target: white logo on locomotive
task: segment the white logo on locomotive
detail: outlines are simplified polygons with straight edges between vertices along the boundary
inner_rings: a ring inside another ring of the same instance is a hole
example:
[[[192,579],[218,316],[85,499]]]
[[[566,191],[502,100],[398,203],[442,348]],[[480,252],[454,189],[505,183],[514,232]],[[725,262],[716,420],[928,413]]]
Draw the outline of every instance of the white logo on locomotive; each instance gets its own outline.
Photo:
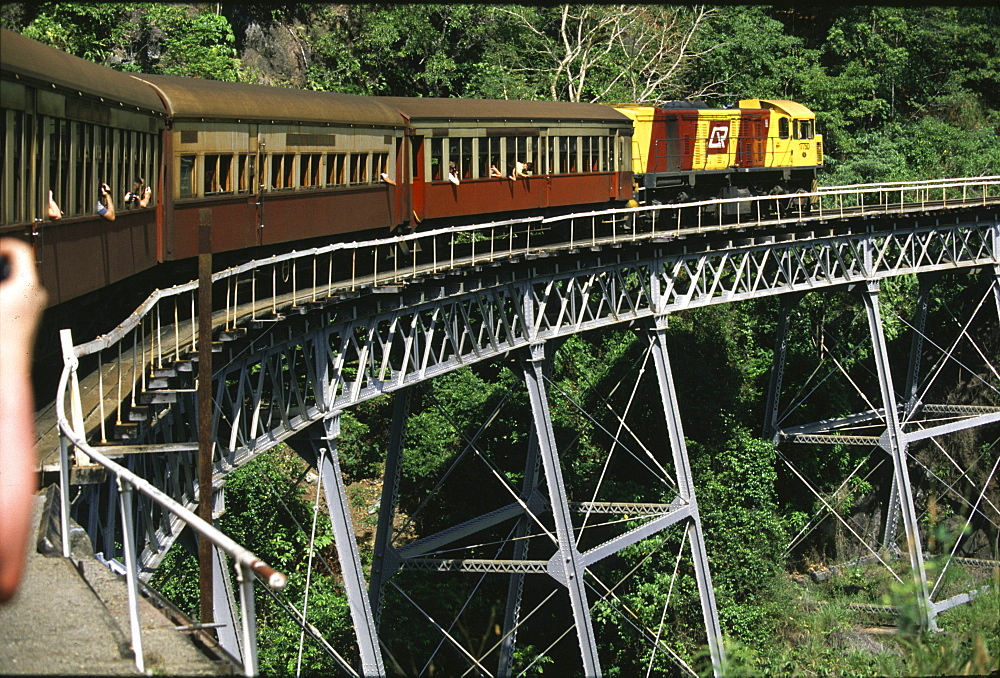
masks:
[[[711,149],[724,152],[728,147],[729,126],[729,122],[712,122],[709,130],[708,149]]]

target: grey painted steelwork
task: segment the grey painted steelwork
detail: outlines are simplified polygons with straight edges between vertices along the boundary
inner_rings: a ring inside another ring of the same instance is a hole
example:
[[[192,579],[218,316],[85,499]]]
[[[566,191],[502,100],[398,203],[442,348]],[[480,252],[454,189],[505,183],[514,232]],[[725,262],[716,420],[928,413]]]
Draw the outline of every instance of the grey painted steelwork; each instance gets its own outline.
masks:
[[[907,441],[899,420],[889,363],[889,358],[882,326],[878,300],[878,284],[872,281],[867,287],[864,296],[883,404],[886,415],[887,435],[883,448],[892,455],[894,474],[894,489],[899,498],[899,508],[906,535],[908,552],[917,593],[921,627],[927,630],[935,630],[934,615],[924,566],[917,514],[913,499],[906,456]]]
[[[801,296],[800,294],[789,294],[781,297],[781,306],[776,333],[768,391],[765,407],[764,429],[763,434],[765,438],[776,440],[779,426],[779,414],[778,407],[787,355],[789,322],[791,313]]]
[[[213,545],[213,619],[218,626],[216,631],[218,640],[221,647],[235,657],[242,661],[243,653],[241,645],[241,639],[237,631],[240,626],[240,612],[236,602],[236,598],[231,577],[226,563],[224,551]]]
[[[510,676],[512,671],[524,584],[524,573],[511,573],[508,586],[500,649],[497,676]],[[521,492],[518,498],[525,506],[538,491],[540,461],[537,432],[533,426],[530,431]],[[530,522],[526,515],[518,519],[515,535],[515,544],[513,556],[514,561],[523,561],[527,559],[529,544],[527,538]],[[551,365],[547,362],[545,366]]]
[[[378,626],[381,615],[382,591],[385,583],[398,568],[398,560],[391,546],[393,537],[393,522],[397,500],[401,458],[405,435],[405,429],[410,407],[410,394],[408,390],[395,393],[393,419],[383,479],[382,493],[380,501],[369,587],[370,606]]]
[[[215,484],[220,487],[231,470],[337,412],[378,395],[398,391],[465,365],[521,351],[534,351],[524,368],[538,430],[549,429],[538,346],[572,334],[626,322],[662,321],[670,312],[699,306],[869,282],[897,275],[997,265],[999,244],[997,219],[957,212],[955,223],[915,226],[841,235],[810,236],[750,245],[684,251],[673,242],[647,241],[645,247],[604,250],[585,258],[541,259],[514,269],[433,285],[425,282],[418,295],[374,295],[360,301],[296,306],[265,329],[253,324],[244,339],[232,342],[227,362],[215,373],[217,406],[212,425],[216,442]],[[435,560],[385,544],[381,577],[385,582],[398,567],[533,572],[537,562],[520,558],[510,561]],[[145,444],[181,446],[195,438],[190,397],[179,393],[174,401],[161,405],[156,416],[161,424]],[[687,511],[669,515],[668,507],[655,519],[660,527],[688,518],[695,527],[696,565],[709,639],[719,639],[704,548],[691,486]],[[649,527],[581,555],[571,541],[558,544],[556,569],[549,560],[549,573],[580,582],[588,565],[651,532]],[[141,562],[153,567],[179,531],[175,522],[165,525],[149,513],[139,516],[147,541]],[[654,349],[666,415],[676,417],[676,405],[660,326],[654,332]],[[162,479],[182,501],[188,501],[191,456],[173,455],[177,468]],[[357,612],[374,647],[374,602],[379,592],[373,587]],[[592,634],[585,627],[580,636],[585,670],[600,671]],[[552,445],[541,453],[551,498],[559,461]],[[575,621],[589,620],[585,587],[572,587]],[[152,361],[154,332],[132,343],[139,362]],[[537,513],[537,491],[517,503],[525,518]],[[470,520],[449,534],[456,536],[490,523],[489,515]],[[564,491],[553,510],[563,516],[564,530],[573,524]],[[78,391],[74,390],[74,422],[84,431]],[[676,464],[686,464],[681,439],[672,446]],[[396,488],[392,479],[392,495],[382,508],[391,519]],[[145,384],[145,370],[138,370],[132,384]],[[679,419],[667,425],[679,435]],[[895,403],[881,411],[896,415]],[[802,435],[823,435],[821,427]],[[721,655],[721,648],[713,653],[713,664]],[[152,455],[131,455],[139,461]],[[79,356],[90,348],[76,347]]]
[[[903,274],[992,263],[997,255],[990,247],[991,229],[987,224],[969,224],[907,232],[887,232],[785,242],[736,249],[630,259],[625,252],[606,262],[599,260],[594,268],[534,275],[531,280],[475,289],[453,295],[445,293],[435,300],[354,317],[326,311],[301,319],[301,332],[283,338],[270,332],[254,345],[254,353],[240,356],[218,372],[216,439],[223,456],[216,469],[222,475],[322,417],[320,402],[341,410],[373,397],[424,381],[462,366],[508,353],[532,343],[697,306],[862,282]],[[305,379],[288,379],[286,366],[300,366]],[[539,310],[532,319],[526,318],[522,309],[527,299]],[[329,370],[330,380],[318,380],[314,364]],[[654,283],[661,292],[652,296]]]
[[[580,648],[584,673],[588,676],[601,676],[600,660],[598,656],[584,577],[586,566],[582,556],[576,547],[572,521],[569,511],[547,399],[543,375],[544,345],[531,346],[530,357],[524,361],[522,369],[530,400],[538,446],[556,529],[558,548],[556,555],[549,561],[549,574],[568,589],[574,624]]]
[[[691,548],[696,578],[714,675],[721,676],[725,659],[724,649],[722,643],[723,638],[713,589],[709,563],[702,530],[693,480],[691,473],[675,389],[667,349],[665,326],[667,321],[664,317],[651,331],[651,340],[663,410],[666,417],[668,437],[677,475],[680,499],[686,506],[692,533]]]
[[[323,423],[325,434],[323,438],[328,448],[318,450],[316,466],[323,479],[322,483],[334,533],[335,543],[342,572],[353,624],[358,641],[363,676],[383,676],[385,672],[377,633],[355,538],[345,486],[339,463],[336,440],[340,432],[340,412],[333,412]]]

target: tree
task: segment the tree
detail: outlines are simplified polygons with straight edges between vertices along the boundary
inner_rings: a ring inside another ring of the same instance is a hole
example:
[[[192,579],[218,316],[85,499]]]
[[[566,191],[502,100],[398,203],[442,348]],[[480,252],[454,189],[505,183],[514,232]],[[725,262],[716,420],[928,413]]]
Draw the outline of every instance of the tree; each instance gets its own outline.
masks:
[[[712,11],[700,6],[685,9],[644,6],[564,5],[556,9],[512,6],[500,8],[525,29],[532,41],[517,56],[511,66],[512,71],[543,82],[552,100],[603,102],[607,101],[664,102],[682,95],[681,74],[699,54],[692,51],[692,39]]]

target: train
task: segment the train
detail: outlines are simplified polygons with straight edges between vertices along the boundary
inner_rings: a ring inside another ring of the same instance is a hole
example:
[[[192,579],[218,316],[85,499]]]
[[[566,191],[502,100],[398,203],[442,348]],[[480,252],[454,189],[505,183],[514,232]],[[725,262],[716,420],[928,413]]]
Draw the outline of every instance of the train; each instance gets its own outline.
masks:
[[[51,306],[64,304],[195,258],[207,246],[213,254],[248,259],[283,250],[444,225],[533,214],[548,215],[620,206],[812,190],[822,163],[822,136],[815,133],[815,114],[795,102],[748,99],[737,108],[713,109],[701,103],[679,102],[662,107],[561,102],[363,96],[114,71],[5,30],[0,35],[0,73],[3,159],[0,163],[0,234],[30,239]],[[209,242],[199,240],[202,227],[208,225]]]

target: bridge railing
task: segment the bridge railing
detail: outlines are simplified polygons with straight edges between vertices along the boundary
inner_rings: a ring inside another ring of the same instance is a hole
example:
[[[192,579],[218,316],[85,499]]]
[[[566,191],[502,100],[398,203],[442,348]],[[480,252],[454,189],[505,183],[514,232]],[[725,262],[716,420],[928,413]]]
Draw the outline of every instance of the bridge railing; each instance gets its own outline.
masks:
[[[828,229],[830,220],[861,215],[944,210],[1000,202],[1000,176],[960,179],[824,187],[815,192],[600,210],[546,218],[536,217],[422,231],[382,239],[332,244],[255,260],[213,274],[213,323],[216,346],[240,337],[249,329],[261,330],[283,318],[366,292],[390,293],[417,278],[451,276],[461,285],[461,274],[468,269],[490,267],[505,261],[527,260],[557,252],[585,252],[629,242],[732,233],[737,240],[754,230],[811,222]],[[114,331],[71,349],[76,359],[90,361],[97,372],[96,397],[87,408],[88,438],[92,444],[135,441],[169,443],[143,434],[143,410],[170,401],[197,388],[191,361],[195,360],[198,335],[197,280],[163,290],[157,290]]]
[[[242,611],[242,661],[245,675],[252,676],[258,673],[254,592],[255,579],[259,578],[271,588],[277,590],[283,588],[287,581],[286,575],[272,568],[255,555],[146,480],[106,456],[87,443],[81,427],[79,392],[76,370],[79,362],[73,351],[70,330],[62,330],[65,365],[60,378],[56,403],[57,418],[60,430],[60,473],[62,554],[70,558],[69,493],[70,468],[68,448],[71,443],[92,462],[98,464],[115,476],[122,522],[121,532],[128,597],[131,640],[136,666],[141,673],[146,672],[138,605],[139,597],[136,552],[136,534],[133,517],[133,492],[137,491],[149,498],[164,511],[175,516],[234,560],[240,591]],[[67,393],[72,400],[71,409],[75,422],[71,423],[66,413],[65,401]]]

